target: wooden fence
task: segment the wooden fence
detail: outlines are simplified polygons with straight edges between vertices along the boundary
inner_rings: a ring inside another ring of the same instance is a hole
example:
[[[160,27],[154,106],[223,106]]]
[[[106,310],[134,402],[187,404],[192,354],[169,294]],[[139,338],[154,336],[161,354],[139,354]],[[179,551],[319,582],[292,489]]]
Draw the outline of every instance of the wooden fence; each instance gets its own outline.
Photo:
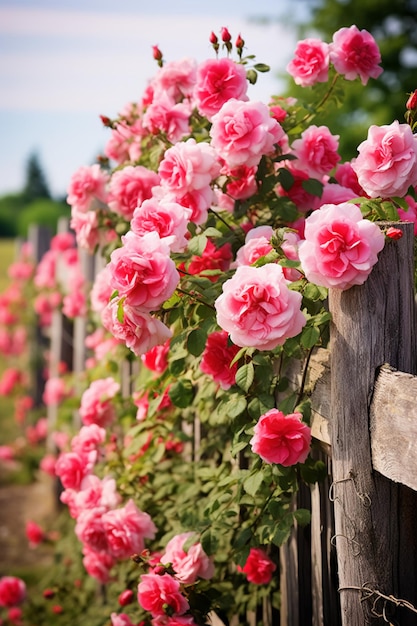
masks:
[[[404,233],[399,241],[388,241],[366,283],[343,292],[330,290],[329,305],[332,316],[330,350],[317,350],[311,361],[306,381],[313,407],[312,428],[315,443],[313,454],[327,463],[328,475],[324,481],[311,487],[303,486],[298,495],[298,506],[312,510],[312,521],[308,527],[295,528],[289,541],[281,550],[280,584],[282,601],[279,617],[264,606],[261,616],[249,615],[248,622],[251,626],[262,621],[264,626],[358,626],[391,624],[401,626],[417,626],[417,376],[417,337],[414,288],[414,245],[413,224],[396,224]],[[79,370],[83,366],[85,328],[76,321],[73,327],[78,328],[71,340],[72,361]],[[69,330],[62,331],[65,320],[57,313],[52,338],[55,363],[62,358],[63,342]],[[91,260],[84,259],[86,273],[91,276]],[[304,373],[295,371],[290,373],[296,382]]]

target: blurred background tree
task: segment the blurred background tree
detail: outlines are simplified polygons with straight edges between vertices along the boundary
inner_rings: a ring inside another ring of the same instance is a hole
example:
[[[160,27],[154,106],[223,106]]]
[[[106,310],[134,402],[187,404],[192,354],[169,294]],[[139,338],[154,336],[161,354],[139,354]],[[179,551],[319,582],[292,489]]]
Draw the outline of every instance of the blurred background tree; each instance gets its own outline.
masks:
[[[356,156],[358,144],[366,138],[368,127],[372,124],[380,125],[389,124],[396,119],[400,122],[404,122],[405,105],[408,95],[417,88],[417,0],[300,0],[305,10],[301,13],[304,17],[297,25],[299,39],[317,36],[330,44],[334,32],[343,27],[348,27],[354,24],[361,30],[365,29],[373,35],[377,42],[381,52],[383,72],[377,80],[370,79],[365,89],[358,81],[344,81],[345,97],[342,108],[335,108],[333,112],[326,111],[326,116],[317,119],[314,123],[328,125],[335,134],[340,134],[340,151],[345,160]],[[309,89],[294,88],[294,82],[290,78],[288,92],[306,95]]]

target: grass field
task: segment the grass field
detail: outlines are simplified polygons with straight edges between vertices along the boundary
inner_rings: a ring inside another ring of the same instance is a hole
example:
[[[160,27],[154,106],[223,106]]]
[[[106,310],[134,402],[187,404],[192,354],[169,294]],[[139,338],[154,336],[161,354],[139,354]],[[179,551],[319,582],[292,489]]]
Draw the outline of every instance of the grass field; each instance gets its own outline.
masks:
[[[0,295],[10,282],[7,272],[10,265],[15,259],[16,247],[16,241],[13,239],[0,239]]]

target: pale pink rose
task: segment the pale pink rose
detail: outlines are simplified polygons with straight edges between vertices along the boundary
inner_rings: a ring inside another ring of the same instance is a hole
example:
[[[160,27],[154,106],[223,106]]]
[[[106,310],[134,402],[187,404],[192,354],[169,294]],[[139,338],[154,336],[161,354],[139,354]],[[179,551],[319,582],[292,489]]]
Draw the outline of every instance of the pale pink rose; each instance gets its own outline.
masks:
[[[363,284],[377,261],[377,256],[384,246],[384,235],[376,223],[363,219],[360,209],[355,204],[344,203],[337,205],[324,205],[309,216],[305,223],[305,240],[300,242],[299,249],[299,255],[302,267],[308,280],[318,285],[346,290],[352,286]]]
[[[103,584],[109,583],[111,570],[115,563],[115,559],[111,555],[104,551],[102,552],[98,552],[85,545],[83,548],[83,564],[88,574]]]
[[[266,225],[253,228],[246,234],[245,243],[237,252],[235,264],[236,267],[243,265],[251,265],[261,257],[266,255],[274,248],[271,244],[271,240],[274,231],[271,226]]]
[[[62,452],[59,456],[55,464],[55,473],[60,479],[62,484],[65,489],[80,489],[83,478],[91,472],[97,458],[97,454],[94,450],[86,454],[80,454],[73,452]]]
[[[32,520],[27,520],[25,527],[25,533],[27,538],[29,542],[29,546],[33,548],[37,546],[43,542],[46,538],[46,533],[37,523]]]
[[[298,42],[294,53],[294,57],[287,66],[287,71],[293,78],[295,83],[303,87],[311,86],[319,82],[325,82],[328,80],[329,62],[329,45],[316,38],[308,38]]]
[[[61,451],[67,449],[68,447],[70,438],[68,433],[64,431],[53,431],[51,434],[51,440],[57,448],[57,449]]]
[[[228,176],[229,180],[226,185],[226,193],[235,200],[243,200],[249,198],[257,192],[258,188],[257,180],[256,179],[257,167],[248,167],[242,164],[239,168],[234,168],[229,171],[223,172]]]
[[[106,430],[95,423],[88,425],[82,426],[78,434],[73,437],[71,441],[71,448],[73,452],[84,453],[90,452],[92,450],[98,450],[104,442],[106,438]]]
[[[22,579],[12,576],[4,576],[0,578],[0,606],[5,607],[13,607],[22,603],[26,597],[26,584]]]
[[[152,626],[198,626],[193,617],[189,615],[178,615],[170,616],[167,615],[163,616],[158,616],[153,618],[151,622]]]
[[[90,293],[91,308],[95,312],[100,313],[108,303],[112,294],[113,290],[110,284],[110,279],[111,273],[107,264],[96,276]],[[90,348],[94,346],[86,346]]]
[[[108,510],[114,509],[121,503],[121,496],[118,494],[115,480],[109,476],[105,476],[102,480],[93,474],[88,474],[82,481],[79,491],[70,496],[72,507],[76,517],[84,510],[95,508],[100,508],[104,512]]]
[[[183,584],[194,584],[198,578],[210,579],[214,573],[214,565],[213,561],[204,551],[200,542],[197,541],[197,535],[192,532],[186,532],[175,536],[167,543],[165,551],[161,557],[161,563],[166,564],[170,563],[175,573],[175,577]],[[184,547],[193,537],[195,541],[185,551]]]
[[[63,304],[62,311],[65,316],[71,319],[78,317],[84,317],[87,312],[87,305],[86,298],[83,292],[79,290],[73,291],[65,296],[64,296],[63,300]]]
[[[153,98],[158,97],[162,93],[166,93],[177,102],[192,95],[196,81],[197,63],[195,59],[191,58],[183,58],[183,59],[171,61],[164,64],[152,81]]]
[[[110,617],[111,619],[111,626],[135,626],[128,615],[124,613],[116,614],[118,613],[113,612]]]
[[[190,124],[190,118],[192,111],[191,104],[187,101],[177,103],[166,91],[158,95],[148,107],[143,117],[143,127],[149,130],[152,134],[157,135],[161,133],[165,133],[169,141],[174,144],[190,134],[191,129]]]
[[[172,336],[172,332],[163,322],[147,313],[143,312],[136,307],[131,307],[125,303],[121,306],[118,298],[114,298],[104,310],[102,314],[102,318],[103,324],[108,331],[113,334],[116,339],[122,342],[137,356],[142,355],[156,345],[165,343],[166,340]],[[123,318],[120,322],[118,312],[120,308],[123,314]]]
[[[306,319],[300,310],[302,296],[298,292],[289,290],[281,266],[274,264],[266,264],[260,267],[244,266],[238,267],[233,277],[223,284],[223,292],[214,303],[217,313],[217,321],[220,327],[228,332],[233,343],[242,347],[252,347],[262,350],[271,350],[284,343],[286,339],[298,335],[306,323]]]
[[[39,466],[41,470],[50,476],[54,477],[56,476],[55,469],[56,462],[56,458],[55,456],[51,454],[46,454],[41,460]]]
[[[77,243],[79,247],[87,250],[91,253],[93,253],[100,240],[100,235],[98,225],[97,211],[92,211],[82,212],[73,208],[71,214],[70,227],[75,231],[76,235]]]
[[[408,206],[408,210],[406,211],[402,209],[398,209],[398,213],[401,221],[408,222],[414,222],[414,235],[417,236],[417,203],[412,196],[408,195],[404,198],[406,199]]]
[[[68,249],[75,247],[75,238],[73,234],[69,232],[62,232],[64,233],[59,233],[52,238],[50,244],[50,249],[56,251],[63,252]]]
[[[275,463],[288,467],[305,461],[309,453],[311,440],[311,431],[308,425],[304,424],[300,413],[296,413],[285,415],[280,411],[276,409],[271,409],[260,417],[254,429],[254,434],[250,442],[253,452],[257,454],[267,463]]]
[[[53,405],[59,405],[67,396],[68,398],[68,393],[65,382],[62,378],[58,377],[52,377],[46,381],[44,390],[42,398],[44,403],[48,406]]]
[[[7,272],[8,277],[15,281],[27,281],[32,275],[34,271],[34,265],[32,262],[19,260],[9,265]]]
[[[150,612],[153,617],[162,616],[166,615],[168,607],[170,615],[180,615],[185,613],[189,608],[189,604],[185,597],[181,594],[180,586],[180,582],[173,577],[166,573],[161,575],[151,573],[142,575],[138,587],[138,601],[143,609]]]
[[[179,281],[179,276],[174,262],[170,257],[170,249],[166,242],[160,238],[158,232],[149,232],[141,237],[130,231],[122,238],[123,246],[113,251],[110,258],[109,268],[111,273],[111,286],[118,291],[118,297],[125,297],[128,305],[139,307],[143,311],[149,312],[158,309],[165,300],[169,299],[175,290]]]
[[[311,125],[301,134],[301,138],[294,141],[292,145],[292,149],[294,154],[298,160],[296,167],[300,167],[304,171],[312,177],[320,178],[331,171],[337,164],[341,158],[337,151],[339,143],[339,136],[332,135],[327,126],[321,126]]]
[[[273,574],[277,568],[276,564],[269,558],[265,551],[260,548],[251,548],[245,564],[243,568],[238,567],[238,570],[245,573],[248,581],[255,584],[268,584],[272,579]]]
[[[394,121],[389,125],[378,126],[374,125],[369,127],[367,139],[358,146],[359,154],[352,166],[358,177],[359,183],[371,198],[379,197],[405,196],[409,187],[417,185],[417,136],[412,133],[411,126]]]
[[[85,545],[97,552],[108,551],[107,536],[103,521],[103,515],[105,511],[102,507],[86,509],[79,514],[75,528],[75,533],[78,539]]]
[[[102,518],[106,533],[110,553],[117,559],[124,559],[129,558],[132,554],[143,552],[145,539],[155,539],[156,528],[150,516],[146,513],[138,509],[133,500],[129,500],[124,507],[106,512]]]
[[[97,379],[92,382],[87,390],[85,390],[81,398],[81,405],[79,411],[80,416],[84,425],[96,424],[102,428],[111,424],[116,417],[116,413],[113,399],[120,390],[120,384],[115,381],[111,376],[104,379]]]
[[[130,161],[135,161],[141,156],[141,141],[144,134],[141,119],[135,119],[129,123],[125,120],[119,121],[111,132],[111,136],[106,145],[104,151],[106,156],[120,164]]]
[[[161,199],[152,198],[145,201],[135,209],[131,223],[131,229],[137,236],[142,236],[149,232],[157,232],[161,240],[165,241],[173,252],[182,252],[186,248],[188,241],[186,237],[188,233],[187,227],[191,216],[191,210],[186,208],[179,203]]]
[[[360,30],[353,24],[350,28],[344,27],[335,32],[333,36],[333,41],[330,45],[330,60],[333,64],[337,72],[341,74],[348,80],[353,80],[359,77],[363,85],[366,85],[370,77],[375,79],[381,74],[383,70],[379,65],[381,61],[381,57],[379,49],[372,35],[366,30]]]
[[[194,96],[199,113],[210,120],[220,110],[224,103],[233,98],[237,100],[248,101],[247,91],[248,85],[245,67],[241,64],[236,63],[231,59],[226,57],[224,58],[208,59],[199,65],[197,73],[197,79],[194,92]]]
[[[210,132],[212,139],[211,145],[225,162],[229,168],[245,165],[251,167],[258,165],[263,155],[268,155],[274,153],[276,144],[286,135],[279,123],[270,116],[268,106],[261,102],[243,102],[235,99],[231,99],[225,103],[217,114],[213,116]]]
[[[179,198],[191,191],[205,189],[216,178],[220,171],[220,166],[217,160],[216,153],[212,146],[204,142],[197,143],[193,137],[184,142],[180,142],[170,148],[164,153],[164,157],[159,166],[158,172],[161,180],[161,186],[165,189],[173,191]]]
[[[93,205],[96,200],[105,203],[107,200],[107,195],[106,186],[109,179],[109,175],[101,169],[98,163],[90,166],[82,166],[72,175],[68,189],[67,203],[79,212],[86,213]]]
[[[200,364],[200,368],[204,373],[208,375],[225,390],[229,389],[235,382],[236,373],[238,366],[237,362],[232,365],[231,364],[239,349],[237,346],[228,344],[228,333],[225,331],[217,331],[210,334],[207,338],[206,346],[203,352]]]
[[[48,250],[42,257],[41,261],[38,263],[35,274],[34,281],[35,286],[41,289],[43,288],[52,289],[56,288],[57,283],[56,280],[56,269],[58,254],[56,250]]]
[[[159,176],[154,172],[143,166],[127,166],[122,169],[116,170],[112,175],[108,189],[109,193],[108,201],[109,209],[119,214],[126,219],[124,220],[130,221],[136,208],[145,200],[152,196],[152,187],[159,185]]]
[[[141,356],[141,360],[144,365],[150,370],[158,374],[162,374],[166,370],[168,366],[168,355],[170,347],[170,340],[168,340],[162,345],[158,345],[152,348],[148,352]]]
[[[177,194],[174,189],[166,191],[163,202],[169,202],[171,201],[177,203],[187,210],[187,217],[189,214],[189,220],[195,224],[199,225],[205,223],[207,219],[208,210],[215,201],[215,192],[208,184],[206,187],[196,190],[192,190],[184,194]]]

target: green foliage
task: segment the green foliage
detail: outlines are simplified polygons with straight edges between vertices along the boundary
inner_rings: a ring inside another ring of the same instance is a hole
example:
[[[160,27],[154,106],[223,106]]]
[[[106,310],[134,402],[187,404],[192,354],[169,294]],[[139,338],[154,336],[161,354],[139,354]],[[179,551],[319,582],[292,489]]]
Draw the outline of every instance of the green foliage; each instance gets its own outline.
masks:
[[[65,203],[47,199],[40,199],[34,201],[29,204],[17,215],[16,226],[17,234],[23,238],[27,237],[28,231],[31,225],[41,225],[49,227],[52,233],[56,233],[58,221],[60,217],[65,217],[69,218],[70,214],[70,209]]]

